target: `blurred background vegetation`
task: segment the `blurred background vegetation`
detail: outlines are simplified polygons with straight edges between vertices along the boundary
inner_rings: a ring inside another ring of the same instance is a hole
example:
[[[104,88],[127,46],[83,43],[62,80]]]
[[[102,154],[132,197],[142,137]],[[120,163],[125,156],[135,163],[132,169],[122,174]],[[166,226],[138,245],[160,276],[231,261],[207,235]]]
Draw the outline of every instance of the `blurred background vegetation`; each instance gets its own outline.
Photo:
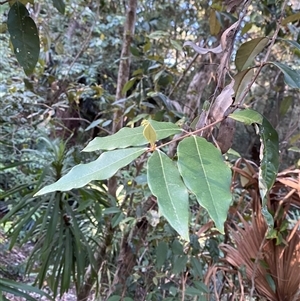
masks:
[[[78,300],[82,300],[93,293],[100,300],[133,300],[229,300],[233,290],[240,291],[239,276],[217,271],[212,280],[209,275],[210,267],[223,262],[224,254],[217,246],[230,238],[221,235],[212,227],[208,215],[191,199],[191,244],[182,241],[164,219],[159,218],[157,206],[147,186],[146,172],[142,162],[136,162],[117,174],[117,199],[108,194],[106,181],[97,181],[83,188],[66,192],[58,192],[39,197],[32,197],[42,187],[57,180],[75,165],[95,159],[97,154],[80,152],[93,137],[111,135],[114,112],[121,108],[126,125],[137,124],[147,116],[159,121],[167,121],[190,124],[199,115],[204,101],[210,99],[215,87],[215,72],[220,59],[215,54],[197,55],[189,48],[182,48],[184,41],[190,40],[209,47],[217,45],[222,32],[236,20],[244,1],[219,1],[143,0],[138,2],[135,35],[130,50],[132,55],[130,80],[125,86],[126,98],[116,101],[115,97],[126,9],[125,1],[106,0],[92,1],[75,0],[66,2],[64,14],[59,13],[52,3],[41,0],[28,3],[27,7],[39,30],[41,49],[39,60],[33,74],[27,78],[12,52],[5,23],[9,9],[9,3],[0,4],[1,31],[0,38],[1,73],[0,94],[0,201],[1,232],[10,240],[3,240],[1,249],[26,245],[30,250],[25,266],[0,260],[0,273],[3,277],[30,283],[34,281],[41,287],[48,287],[53,296],[61,296],[71,288],[76,289]],[[257,110],[266,116],[279,133],[280,141],[281,170],[290,166],[299,167],[300,137],[300,91],[287,87],[281,72],[272,65],[266,65],[246,98],[246,105]],[[251,2],[243,27],[236,38],[230,73],[237,74],[234,63],[236,51],[242,43],[257,37],[272,36],[281,13],[282,1],[265,0]],[[283,39],[300,42],[300,7],[298,1],[290,1],[285,9],[283,22],[269,61],[277,61],[300,70],[300,49]],[[259,163],[259,139],[252,126],[238,125],[232,148],[242,157]],[[243,188],[237,185],[234,195],[237,201],[243,192]],[[233,164],[236,155],[226,154],[229,164]],[[297,222],[299,212],[295,208],[291,219]],[[258,65],[265,53],[265,49],[255,58]],[[244,278],[245,292],[249,291],[249,282]],[[126,261],[126,269],[118,264],[120,260]],[[126,278],[116,280],[115,275],[122,275]],[[215,297],[216,289],[221,299]],[[263,300],[258,294],[255,300]]]

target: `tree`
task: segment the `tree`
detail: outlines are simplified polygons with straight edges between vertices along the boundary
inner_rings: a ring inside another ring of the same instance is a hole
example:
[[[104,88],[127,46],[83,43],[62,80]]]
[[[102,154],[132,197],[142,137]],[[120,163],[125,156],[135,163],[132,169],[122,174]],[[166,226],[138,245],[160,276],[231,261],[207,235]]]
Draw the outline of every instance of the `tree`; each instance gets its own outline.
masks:
[[[116,263],[111,287],[98,290],[108,299],[113,293],[137,299],[144,298],[154,284],[167,284],[154,275],[148,276],[136,273],[144,282],[144,286],[134,280],[132,272],[141,258],[153,247],[157,257],[155,275],[162,267],[166,276],[170,270],[165,264],[168,259],[167,251],[172,250],[172,269],[175,274],[191,269],[194,280],[186,288],[187,277],[180,289],[182,298],[191,295],[201,296],[209,294],[209,280],[203,278],[196,253],[201,249],[197,234],[213,224],[202,221],[200,229],[191,227],[191,208],[205,208],[208,214],[202,213],[204,219],[211,218],[220,234],[226,234],[230,229],[225,222],[235,223],[236,217],[228,218],[228,212],[233,210],[233,196],[246,194],[234,188],[235,172],[250,180],[245,184],[253,200],[252,215],[264,213],[259,225],[253,220],[252,225],[260,229],[262,234],[256,252],[251,274],[246,274],[251,283],[249,294],[253,295],[255,287],[261,296],[272,298],[281,296],[280,285],[274,279],[260,287],[253,276],[258,268],[263,278],[269,271],[259,269],[260,256],[267,240],[282,244],[292,232],[284,233],[286,222],[271,212],[288,211],[286,207],[276,206],[270,201],[275,186],[283,182],[289,187],[293,187],[279,176],[279,143],[277,131],[254,103],[250,109],[251,99],[258,93],[256,85],[265,81],[265,74],[275,74],[275,66],[283,75],[278,76],[281,115],[285,114],[291,102],[290,98],[283,96],[285,88],[299,89],[299,71],[289,67],[285,60],[279,60],[278,49],[291,45],[298,49],[294,54],[296,58],[300,45],[288,37],[293,33],[286,25],[290,22],[298,22],[299,16],[288,7],[286,1],[277,6],[273,3],[266,2],[260,3],[239,1],[226,3],[230,13],[217,1],[210,6],[203,2],[197,7],[183,9],[178,2],[174,2],[174,7],[189,13],[191,21],[199,13],[206,17],[201,25],[209,27],[210,33],[204,44],[212,44],[215,35],[220,41],[215,47],[199,45],[187,40],[184,34],[190,33],[170,21],[172,30],[168,33],[155,28],[160,21],[160,27],[167,26],[162,20],[147,18],[147,12],[156,9],[166,12],[175,8],[165,4],[143,3],[136,9],[136,1],[129,1],[115,100],[111,105],[114,110],[114,117],[111,121],[112,135],[94,138],[82,151],[89,152],[102,151],[96,160],[76,166],[63,176],[62,171],[64,155],[67,148],[65,144],[56,156],[56,182],[41,189],[41,184],[35,188],[35,196],[52,193],[48,208],[34,228],[43,234],[44,248],[37,244],[36,253],[39,257],[53,242],[57,243],[43,261],[52,260],[52,286],[56,294],[59,283],[61,292],[68,290],[72,276],[76,284],[80,300],[85,300],[98,274],[105,278],[104,283],[111,283],[106,274],[112,268],[103,266],[105,262]],[[253,167],[249,161],[238,159],[238,166],[221,155],[231,150],[236,121],[256,127],[261,142],[259,167]],[[25,72],[31,73],[37,61],[30,57],[26,62],[17,54],[26,52],[26,42],[19,46],[18,34],[23,35],[22,26],[34,27],[26,9],[19,1],[10,8],[8,27],[11,34],[16,55]],[[212,76],[211,64],[197,72],[189,87],[187,111],[181,102],[170,99],[171,95],[183,96],[179,88],[184,79],[198,63],[200,54],[203,61],[209,56],[213,63],[217,65]],[[158,235],[159,227],[152,229],[158,212],[164,217],[181,238],[169,229],[166,240],[151,239],[151,235]],[[130,48],[130,42],[134,33],[135,11],[146,11],[139,20],[146,29]],[[81,227],[82,218],[79,208],[92,216],[96,220],[86,228]],[[39,53],[36,30],[28,33],[36,44],[29,51],[31,55]],[[81,206],[80,198],[94,194],[91,210],[87,204]],[[277,296],[264,295],[264,288],[276,284]],[[182,55],[183,48],[188,53],[193,49],[196,53],[190,63]],[[43,264],[39,277],[40,285],[51,265]],[[85,231],[94,227],[99,235],[85,237]],[[17,6],[21,15],[16,23],[11,16]],[[264,23],[265,34],[258,29],[251,32],[250,28]],[[80,207],[73,209],[68,202],[73,196]],[[206,242],[213,246],[215,230],[211,230],[210,237]],[[203,259],[208,276],[213,264]],[[201,88],[195,100],[193,93],[198,82]],[[258,9],[266,19],[255,21]],[[176,83],[175,78],[182,66],[186,67]],[[226,259],[238,269],[242,261],[235,264],[230,256]],[[176,20],[184,24],[188,17],[180,17],[178,13]],[[129,76],[129,56],[132,56],[132,75]],[[16,223],[15,235],[19,234],[22,224]],[[17,208],[5,217],[5,221],[21,208]],[[122,123],[125,119],[130,121],[130,126],[124,127]],[[299,242],[295,240],[292,248],[296,252]],[[155,105],[164,112],[165,116],[157,111]],[[66,192],[75,188],[79,193]],[[246,227],[245,218],[238,216]],[[125,192],[120,199],[120,187]],[[250,193],[252,188],[256,192],[255,197]],[[54,228],[60,218],[59,229]],[[170,153],[170,144],[176,145]],[[178,119],[183,126],[174,124]],[[102,7],[107,7],[113,3],[108,2]],[[121,244],[115,242],[122,236]],[[201,81],[204,76],[209,84]],[[151,110],[144,110],[145,103]],[[231,249],[225,244],[224,250]],[[104,188],[106,179],[109,185]],[[94,201],[99,197],[100,204]],[[235,54],[235,63],[231,60]],[[131,89],[131,95],[125,96]],[[257,176],[258,182],[252,181]],[[107,192],[111,197],[105,198]]]

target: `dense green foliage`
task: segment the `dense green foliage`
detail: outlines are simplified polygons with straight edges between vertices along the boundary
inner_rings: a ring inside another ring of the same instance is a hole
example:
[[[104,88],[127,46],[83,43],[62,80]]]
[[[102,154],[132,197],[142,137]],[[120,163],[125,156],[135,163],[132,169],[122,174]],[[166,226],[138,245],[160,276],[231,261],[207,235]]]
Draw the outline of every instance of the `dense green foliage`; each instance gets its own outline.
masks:
[[[279,170],[293,164],[298,167],[299,137],[300,41],[298,3],[287,5],[287,1],[139,1],[136,8],[135,33],[130,44],[130,76],[117,94],[120,82],[119,65],[129,57],[121,57],[126,43],[124,26],[130,17],[122,1],[52,1],[8,1],[0,6],[2,22],[1,28],[0,141],[0,208],[6,208],[1,220],[5,234],[10,237],[10,247],[31,242],[34,246],[27,261],[26,273],[35,272],[35,282],[41,289],[46,282],[54,298],[75,287],[79,300],[85,300],[92,290],[104,300],[218,300],[217,294],[225,298],[233,293],[226,280],[230,278],[237,288],[242,277],[246,283],[247,293],[251,296],[250,282],[240,269],[232,276],[210,272],[216,266],[225,266],[224,255],[218,244],[232,242],[228,231],[242,218],[251,215],[241,204],[248,186],[237,184],[235,162],[240,156],[249,159],[257,175],[252,179],[257,179],[263,214],[269,227],[267,235],[283,244],[282,231],[277,230],[277,217],[268,204]],[[0,290],[17,294],[27,289],[0,278]],[[245,162],[243,177],[252,173]],[[240,210],[241,216],[232,216],[232,212]],[[115,133],[121,118],[123,126]]]

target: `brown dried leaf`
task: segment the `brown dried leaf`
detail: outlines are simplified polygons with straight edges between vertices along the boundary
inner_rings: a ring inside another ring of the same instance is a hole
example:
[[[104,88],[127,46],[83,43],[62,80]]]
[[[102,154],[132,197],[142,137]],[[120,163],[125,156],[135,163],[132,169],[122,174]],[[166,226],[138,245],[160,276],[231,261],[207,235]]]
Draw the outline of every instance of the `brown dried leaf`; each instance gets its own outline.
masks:
[[[201,113],[197,123],[195,129],[198,130],[208,125],[208,111],[203,110],[202,113]],[[206,130],[198,132],[197,135],[202,137],[207,138],[209,135],[211,131],[211,129],[206,129]]]
[[[224,51],[226,47],[226,43],[227,39],[231,37],[233,32],[235,30],[239,23],[239,21],[237,21],[224,31],[221,37],[221,41],[219,46],[210,49],[208,48],[201,47],[190,41],[186,41],[183,45],[183,47],[188,46],[192,47],[197,53],[202,54],[207,54],[208,52],[212,52],[216,54],[220,53]]]
[[[218,46],[214,48],[208,49],[210,48],[207,48],[201,47],[190,41],[186,41],[183,45],[183,47],[188,46],[189,46],[194,49],[197,53],[202,54],[206,54],[210,52],[217,54],[222,52],[223,51],[221,45]]]
[[[232,145],[234,136],[236,123],[235,120],[234,120],[230,118],[226,118],[221,122],[217,138],[216,139],[217,142],[223,155],[225,153],[231,148]]]
[[[292,178],[286,178],[288,177],[284,178],[280,177],[281,178],[277,178],[277,182],[278,181],[283,184],[297,190],[298,191],[300,191],[300,184],[296,179]]]
[[[226,256],[226,260],[232,265],[239,269],[243,264],[246,268],[246,274],[249,281],[254,278],[256,288],[259,294],[272,301],[283,300],[299,300],[300,285],[300,232],[297,224],[293,230],[289,232],[286,240],[289,245],[276,245],[276,240],[268,240],[264,242],[264,238],[267,230],[267,225],[260,211],[261,207],[260,205],[252,216],[252,224],[248,224],[239,214],[243,227],[236,227],[236,230],[231,229],[231,233],[236,245],[236,248],[226,244],[221,245],[221,249],[225,250]],[[274,282],[276,289],[275,293],[266,278],[271,277]],[[255,267],[255,260],[258,256],[258,263]],[[262,252],[259,251],[263,242]],[[255,277],[252,275],[256,271]]]
[[[232,95],[234,94],[234,90],[233,88],[235,80],[232,80],[230,84],[224,87],[224,88],[220,94],[216,99],[213,104],[210,111],[209,115],[213,122],[224,117],[224,114],[232,104],[233,102]]]
[[[221,45],[223,52],[226,48],[227,44],[227,40],[229,40],[230,41],[234,35],[236,29],[239,24],[239,19],[238,21],[232,24],[229,28],[224,31],[221,37]]]

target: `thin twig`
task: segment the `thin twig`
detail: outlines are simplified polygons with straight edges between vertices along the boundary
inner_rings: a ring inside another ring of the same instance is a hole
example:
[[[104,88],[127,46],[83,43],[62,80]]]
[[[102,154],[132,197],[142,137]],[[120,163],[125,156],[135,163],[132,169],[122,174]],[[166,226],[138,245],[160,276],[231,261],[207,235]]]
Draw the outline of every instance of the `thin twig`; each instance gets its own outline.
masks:
[[[199,56],[201,54],[197,53],[196,53],[190,62],[187,67],[177,81],[170,92],[168,96],[169,99],[171,96],[178,87],[186,75],[188,71],[192,66],[193,64]]]
[[[155,149],[159,149],[174,142],[181,140],[185,138],[196,134],[213,126],[225,119],[227,117],[223,117],[223,118],[217,120],[211,123],[210,124],[203,127],[192,132],[190,132],[180,137],[174,139],[170,141],[160,145],[156,147],[155,148]]]
[[[181,301],[184,301],[185,300],[185,296],[186,284],[188,276],[188,272],[184,273],[186,274],[182,273],[182,294]]]

